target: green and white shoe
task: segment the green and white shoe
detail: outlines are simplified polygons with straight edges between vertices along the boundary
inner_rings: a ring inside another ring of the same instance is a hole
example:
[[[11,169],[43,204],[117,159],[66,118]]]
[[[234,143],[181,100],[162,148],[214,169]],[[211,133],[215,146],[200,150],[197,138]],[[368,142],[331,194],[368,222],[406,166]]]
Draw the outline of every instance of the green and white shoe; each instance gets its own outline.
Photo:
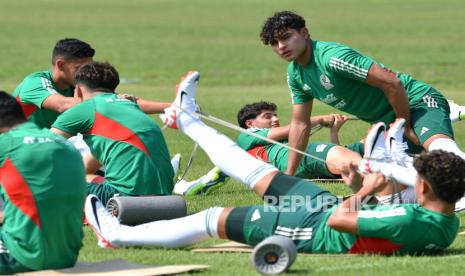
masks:
[[[200,194],[207,195],[213,191],[221,187],[229,180],[229,176],[223,173],[218,167],[215,167],[205,175],[196,180],[190,182],[183,180],[180,181],[175,185],[173,193],[183,195],[196,195]]]

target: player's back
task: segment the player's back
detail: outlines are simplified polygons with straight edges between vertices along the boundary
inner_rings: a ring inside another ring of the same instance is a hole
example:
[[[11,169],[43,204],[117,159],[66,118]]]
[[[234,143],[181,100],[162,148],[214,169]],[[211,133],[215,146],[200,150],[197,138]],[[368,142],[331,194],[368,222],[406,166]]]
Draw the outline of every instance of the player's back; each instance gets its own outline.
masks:
[[[65,140],[44,129],[40,130],[32,123],[25,123],[0,136],[1,194],[4,201],[4,223],[2,229],[2,237],[11,254],[22,264],[32,269],[40,269],[66,267],[71,266],[76,262],[83,238],[82,227],[83,204],[86,193],[85,175],[82,160],[79,153]]]
[[[136,104],[125,99],[119,99],[114,93],[103,93],[92,98],[91,101],[94,105],[94,121],[91,128],[84,134],[84,139],[96,156],[107,167],[105,177],[108,182],[115,185],[118,190],[130,195],[153,194],[171,194],[173,174],[168,149],[160,128],[155,124],[153,120],[140,110]]]

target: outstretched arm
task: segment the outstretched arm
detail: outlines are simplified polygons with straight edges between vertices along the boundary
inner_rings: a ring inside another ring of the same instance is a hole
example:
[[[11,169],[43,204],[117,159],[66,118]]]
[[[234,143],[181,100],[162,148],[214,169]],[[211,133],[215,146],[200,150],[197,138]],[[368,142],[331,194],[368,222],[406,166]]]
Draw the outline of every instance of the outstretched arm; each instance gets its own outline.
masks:
[[[169,102],[160,102],[142,99],[138,98],[136,101],[142,111],[147,114],[156,114],[163,113],[165,108],[167,108],[173,103]]]
[[[418,138],[412,129],[410,122],[411,122],[409,104],[407,94],[405,89],[402,83],[395,73],[374,63],[370,68],[367,75],[366,79],[366,83],[370,85],[374,86],[382,90],[393,109],[396,115],[396,118],[403,118],[406,120],[405,129],[405,133],[406,137],[410,139],[413,143],[419,144]]]
[[[294,104],[292,108],[292,118],[290,126],[289,141],[289,146],[296,148],[303,152],[308,144],[309,137],[309,133],[311,129],[310,115],[311,115],[313,100],[312,100],[302,104]],[[294,175],[300,163],[302,158],[301,154],[293,151],[289,151],[288,163],[287,168],[285,173],[289,175]]]

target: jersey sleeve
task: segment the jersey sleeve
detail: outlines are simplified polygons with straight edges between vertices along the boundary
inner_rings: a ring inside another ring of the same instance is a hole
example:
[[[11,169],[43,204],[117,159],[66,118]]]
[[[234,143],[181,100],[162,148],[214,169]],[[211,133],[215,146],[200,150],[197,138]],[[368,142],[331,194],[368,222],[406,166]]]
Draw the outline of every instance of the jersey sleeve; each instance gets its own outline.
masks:
[[[44,100],[51,95],[58,93],[53,87],[49,79],[42,77],[34,77],[27,80],[22,84],[21,89],[18,94],[19,96],[19,100],[23,103],[28,104],[32,104],[40,108],[41,108]]]
[[[94,110],[92,102],[88,100],[71,108],[67,110],[58,117],[52,126],[52,128],[56,128],[65,132],[73,136],[79,133],[84,133],[88,132],[93,125],[94,119]]]
[[[412,220],[412,213],[407,210],[403,205],[380,205],[370,210],[361,210],[358,214],[358,231],[361,236],[379,238],[390,238],[388,239],[399,238],[405,231],[407,226],[409,227]]]
[[[325,54],[325,65],[327,70],[341,76],[353,79],[364,82],[366,79],[368,72],[370,68],[374,62],[370,57],[365,56],[353,49],[340,44],[332,49]]]
[[[247,151],[248,150],[253,148],[257,146],[261,146],[269,144],[269,143],[263,140],[253,136],[245,133],[241,133],[236,142],[241,148]],[[262,129],[257,128],[247,129],[248,132],[252,132],[261,136],[266,137],[268,136],[269,129],[268,128]]]
[[[297,80],[296,81],[295,70],[291,63],[288,68],[287,77],[287,81],[290,92],[292,103],[293,104],[302,104],[310,101],[313,99],[313,95],[309,91],[305,92],[301,84],[300,86]]]

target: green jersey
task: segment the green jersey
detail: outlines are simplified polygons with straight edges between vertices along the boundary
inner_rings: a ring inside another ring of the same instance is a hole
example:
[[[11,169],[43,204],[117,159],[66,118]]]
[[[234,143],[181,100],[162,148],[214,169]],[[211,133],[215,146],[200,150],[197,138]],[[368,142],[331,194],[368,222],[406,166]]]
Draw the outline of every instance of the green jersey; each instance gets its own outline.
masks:
[[[107,183],[118,191],[127,195],[144,195],[157,194],[162,195],[171,194],[173,187],[173,181],[174,173],[170,161],[168,149],[160,128],[154,123],[152,119],[140,110],[137,104],[125,99],[120,99],[113,93],[97,93],[94,97],[71,108],[58,117],[52,127],[59,129],[72,135],[82,132],[84,140],[89,147],[93,155],[100,163],[106,167],[105,178]]]
[[[237,139],[236,142],[240,147],[256,158],[271,164],[280,170],[285,171],[287,167],[288,157],[288,150],[278,145],[273,144],[242,132]],[[310,155],[317,158],[310,158],[309,156],[305,156],[303,160],[299,165],[296,176],[304,178],[319,178],[317,177],[331,178],[335,177],[328,169],[325,161],[329,150],[336,145],[335,144],[318,142],[308,144],[306,152]],[[265,128],[261,129],[257,128],[249,128],[248,131],[267,138],[270,128]],[[282,140],[281,143],[288,144],[288,140]]]
[[[7,132],[0,135],[0,195],[4,202],[3,212],[4,219],[1,231],[2,240],[12,256],[23,265],[34,270],[69,267],[74,265],[81,247],[83,235],[82,226],[83,209],[86,192],[85,172],[80,154],[69,142],[45,129],[40,129],[32,123],[28,122],[18,126]]]
[[[395,114],[382,90],[365,83],[369,69],[375,61],[368,57],[344,45],[332,42],[326,42],[314,40],[312,44],[312,55],[308,64],[303,66],[294,61],[289,64],[287,77],[293,104],[300,104],[308,102],[315,98],[337,109],[356,116],[362,120],[371,123],[382,121],[387,124],[395,120]],[[405,88],[410,103],[420,101],[432,87],[414,79],[409,75],[393,72],[382,64],[378,64],[386,70],[397,75]]]
[[[74,93],[74,87],[71,87],[65,90],[59,90],[53,80],[51,71],[39,71],[41,72],[36,72],[29,75],[18,85],[13,94],[23,110],[24,115],[28,120],[33,122],[41,128],[50,128],[53,123],[59,115],[59,113],[55,111],[44,109],[42,108],[42,104],[47,97],[57,93],[67,97],[73,97]]]
[[[459,219],[454,215],[446,215],[423,208],[416,204],[398,204],[396,205],[368,205],[366,209],[359,211],[358,216],[358,235],[351,234],[337,231],[327,225],[326,222],[334,210],[328,212],[314,236],[312,250],[313,253],[375,253],[390,254],[394,253],[405,254],[415,254],[424,252],[430,250],[441,250],[447,248],[455,239],[459,226]]]

